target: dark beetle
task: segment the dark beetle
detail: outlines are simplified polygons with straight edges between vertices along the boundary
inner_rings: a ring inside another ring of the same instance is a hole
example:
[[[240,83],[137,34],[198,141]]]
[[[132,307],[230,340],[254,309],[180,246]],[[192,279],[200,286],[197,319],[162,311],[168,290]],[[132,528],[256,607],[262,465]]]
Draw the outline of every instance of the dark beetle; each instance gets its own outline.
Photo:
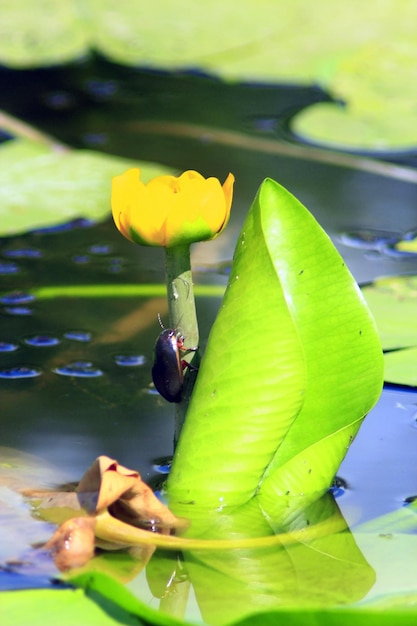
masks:
[[[154,357],[154,363],[152,369],[152,378],[156,389],[167,401],[180,403],[184,380],[184,375],[183,371],[187,365],[181,358],[180,351],[184,350],[184,337],[173,329],[164,329],[159,336],[155,344]]]

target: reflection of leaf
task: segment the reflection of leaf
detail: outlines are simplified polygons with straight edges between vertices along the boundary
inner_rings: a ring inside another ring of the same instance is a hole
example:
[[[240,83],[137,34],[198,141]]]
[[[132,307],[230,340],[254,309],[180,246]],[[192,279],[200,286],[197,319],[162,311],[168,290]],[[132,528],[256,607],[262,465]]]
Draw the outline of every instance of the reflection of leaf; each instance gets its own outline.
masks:
[[[288,550],[294,549],[294,569],[299,569],[301,585],[297,591],[301,596],[303,592],[316,600],[314,582],[320,571],[314,572],[314,567],[323,554],[322,566],[330,568],[326,574],[337,573],[324,590],[328,598],[303,607],[299,604],[278,608],[268,601],[265,592],[274,587],[282,590],[285,580],[277,569],[264,571],[263,585],[244,587],[261,568],[246,558],[248,553],[242,553],[242,566],[237,573],[241,578],[242,592],[239,612],[247,612],[247,594],[257,592],[262,605],[250,615],[233,621],[234,626],[251,626],[285,624],[292,626],[370,626],[409,626],[417,621],[416,594],[413,585],[415,535],[401,535],[408,543],[409,568],[403,568],[404,588],[399,587],[397,595],[373,596],[357,605],[334,606],[333,599],[342,598],[345,603],[350,593],[357,600],[373,581],[372,570],[360,553],[351,535],[345,533],[312,541],[310,553],[308,545],[291,546]],[[69,580],[79,589],[3,592],[1,600],[2,626],[20,626],[27,623],[29,614],[31,626],[71,626],[75,623],[102,626],[121,624],[132,624],[147,626],[180,626],[187,623],[159,612],[134,597],[130,591],[109,576],[96,572],[77,575]],[[395,535],[390,538],[387,534],[415,529],[415,518],[411,507],[408,511],[404,509],[361,526],[357,534],[359,545],[366,547],[365,556],[373,563],[373,556],[367,546],[374,544],[374,555],[378,556],[382,546],[392,546],[391,559],[395,560]],[[194,572],[197,595],[201,593],[199,579],[203,580],[204,567],[199,573],[200,561],[205,560],[209,564],[212,556],[220,571],[215,571],[211,583],[229,569],[233,559],[223,552],[216,557],[216,553],[190,553],[189,562]],[[215,621],[210,623],[230,623],[230,604],[215,605],[215,597],[211,605]],[[238,584],[237,579],[229,576],[224,587],[211,588],[217,598],[225,589]],[[273,565],[276,548],[264,550],[267,565]],[[229,526],[228,531],[241,530],[237,516],[234,526]],[[381,559],[381,573],[387,572],[387,560]],[[210,592],[204,604],[210,606]]]
[[[378,399],[382,382],[382,354],[374,323],[353,278],[328,237],[307,210],[289,192],[268,178],[262,185],[242,230],[224,300],[210,335],[168,481],[168,488],[172,501],[192,501],[198,504],[228,505],[245,502],[256,493],[263,507],[289,506],[295,496],[316,495],[327,489],[363,417]]]
[[[81,217],[97,220],[101,220],[108,216],[110,211],[110,181],[112,176],[118,174],[133,164],[129,160],[87,151],[69,151],[55,152],[49,147],[40,143],[23,140],[14,140],[3,143],[0,148],[0,235],[7,236],[33,229],[62,223]],[[167,168],[161,166],[143,163],[141,167],[145,179],[167,172]]]
[[[306,531],[305,538],[287,545],[277,544],[267,550],[255,546],[244,550],[235,549],[204,552],[196,550],[185,551],[183,556],[187,573],[194,590],[204,621],[210,624],[228,624],[244,616],[280,607],[331,606],[356,602],[365,595],[374,582],[374,572],[362,555],[349,531],[333,532],[314,538],[308,538],[308,523],[313,527],[327,521],[337,526],[344,521],[332,497],[327,495],[299,513],[286,530],[304,527]],[[228,513],[214,512],[198,519],[194,518],[188,534],[210,538],[269,535],[273,531],[254,499],[249,504]]]
[[[376,582],[367,598],[364,608],[368,609],[373,607],[400,608],[402,598],[404,607],[408,601],[417,607],[417,574],[415,564],[415,557],[417,546],[416,528],[417,529],[416,502],[361,524],[353,529],[355,538],[364,556],[376,571]]]

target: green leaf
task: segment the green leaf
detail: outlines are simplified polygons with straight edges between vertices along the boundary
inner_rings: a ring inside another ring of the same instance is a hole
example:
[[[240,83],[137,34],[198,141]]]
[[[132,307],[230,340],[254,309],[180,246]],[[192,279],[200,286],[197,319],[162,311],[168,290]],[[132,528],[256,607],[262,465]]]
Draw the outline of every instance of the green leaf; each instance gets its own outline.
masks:
[[[20,68],[61,63],[84,57],[93,49],[118,62],[155,68],[172,69],[195,67],[232,81],[260,80],[322,85],[348,106],[342,109],[339,105],[318,105],[303,113],[295,122],[296,132],[312,140],[347,146],[383,149],[415,145],[417,139],[412,122],[416,103],[414,84],[415,56],[413,25],[417,18],[417,5],[406,0],[369,0],[366,4],[348,3],[321,0],[313,4],[305,0],[279,4],[272,0],[245,0],[240,11],[231,3],[213,0],[201,12],[192,0],[181,0],[171,4],[163,0],[154,0],[151,5],[125,1],[114,4],[113,0],[84,0],[78,3],[70,0],[3,0],[0,24],[0,60],[3,65]],[[300,28],[301,19],[309,28]],[[264,17],[274,14],[274,21]]]
[[[125,587],[109,576],[99,573],[79,575],[71,581],[80,589],[52,590],[35,590],[15,592],[5,592],[1,594],[1,610],[2,626],[22,626],[30,622],[31,626],[54,626],[58,623],[62,626],[72,626],[76,624],[84,624],[90,626],[112,626],[122,624],[136,626],[175,626],[185,623],[157,612],[134,597]]]
[[[380,279],[362,288],[362,292],[375,318],[384,351],[389,350],[417,346],[417,320],[416,315],[417,293],[417,277],[406,275]]]
[[[377,606],[372,610],[338,608],[334,609],[301,609],[287,609],[262,614],[262,626],[277,626],[277,624],[284,624],[290,626],[390,626],[394,624],[400,626],[409,626],[414,623],[417,616],[417,609],[410,605],[410,598],[406,597],[399,600],[400,606],[388,609],[382,606],[379,611]],[[234,623],[234,626],[259,626],[259,616],[252,616]]]
[[[298,511],[298,518],[292,521],[291,530],[304,529],[302,538],[294,536],[292,541],[281,543],[280,536],[276,536],[276,542],[267,549],[257,546],[255,540],[252,547],[203,551],[194,550],[183,552],[185,569],[195,592],[204,622],[211,624],[229,624],[248,615],[258,614],[259,623],[263,623],[260,617],[265,611],[285,607],[335,606],[355,602],[362,599],[375,582],[374,572],[358,548],[350,531],[337,532],[338,525],[344,522],[333,498],[326,494],[303,511]],[[190,533],[203,535],[205,539],[265,536],[274,534],[254,498],[250,503],[233,511],[213,512],[198,520],[194,518]],[[323,534],[312,536],[320,524],[325,524]]]
[[[389,352],[384,355],[385,366],[384,371],[384,380],[391,383],[417,387],[417,347],[413,347],[397,351]]]
[[[80,11],[81,6],[70,0],[40,0],[34,4],[29,0],[4,0],[1,7],[0,48],[0,56],[2,64],[14,67],[26,67],[64,63],[85,55],[88,49],[88,31],[85,18],[86,14]],[[84,12],[87,7],[84,1]]]
[[[362,288],[364,296],[375,318],[384,350],[389,351],[384,354],[385,367],[384,378],[387,382],[412,386],[417,386],[417,322],[416,314],[417,292],[417,277],[407,275],[380,279],[371,284]]]
[[[145,180],[154,176],[171,172],[168,168],[156,164],[135,162],[125,159],[82,150],[54,152],[49,146],[29,140],[12,140],[0,145],[0,236],[8,236],[34,229],[66,222],[76,218],[83,217],[95,220],[101,220],[107,217],[110,211],[110,198],[111,178],[132,166],[141,167]]]
[[[242,504],[258,493],[261,505],[273,514],[275,507],[288,506],[287,498],[316,496],[327,489],[363,418],[377,400],[381,391],[383,362],[380,344],[374,322],[355,282],[329,238],[312,216],[289,192],[269,178],[262,185],[250,210],[237,245],[229,283],[220,311],[211,332],[167,485],[171,500],[210,506]]]

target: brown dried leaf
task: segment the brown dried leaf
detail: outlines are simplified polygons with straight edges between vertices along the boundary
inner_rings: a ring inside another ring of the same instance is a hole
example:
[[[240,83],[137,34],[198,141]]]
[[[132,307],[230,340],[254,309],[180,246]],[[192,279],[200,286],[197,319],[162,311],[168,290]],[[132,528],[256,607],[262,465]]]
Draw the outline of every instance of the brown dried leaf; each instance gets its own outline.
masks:
[[[95,461],[82,478],[77,489],[78,496],[83,505],[86,509],[84,502],[88,502],[88,506],[94,505],[94,509],[88,512],[97,513],[112,504],[123,494],[140,479],[138,472],[129,469],[121,465],[116,461],[106,456],[100,456]],[[91,494],[96,494],[95,500],[89,501]]]
[[[89,469],[81,480],[78,487],[78,496],[83,507],[91,513],[98,514],[107,508],[113,516],[129,524],[139,527],[144,527],[166,533],[175,528],[184,527],[184,522],[171,513],[168,508],[157,499],[153,492],[142,480],[138,472],[126,468],[107,456],[100,456]]]
[[[95,517],[82,517],[80,518],[73,518],[65,522],[56,530],[54,534],[44,547],[48,550],[50,550],[56,566],[61,571],[81,567],[87,563],[94,555],[95,551]]]
[[[142,481],[138,472],[128,469],[109,457],[99,456],[81,479],[76,492],[31,491],[25,494],[33,500],[40,500],[37,511],[59,512],[76,516],[63,522],[45,546],[52,554],[55,564],[61,571],[83,566],[94,556],[96,547],[107,550],[118,550],[144,544],[139,552],[142,565],[146,564],[154,550],[152,540],[156,533],[168,535],[175,529],[186,527],[185,522],[174,515],[156,497],[150,488]],[[80,517],[84,512],[87,517]]]

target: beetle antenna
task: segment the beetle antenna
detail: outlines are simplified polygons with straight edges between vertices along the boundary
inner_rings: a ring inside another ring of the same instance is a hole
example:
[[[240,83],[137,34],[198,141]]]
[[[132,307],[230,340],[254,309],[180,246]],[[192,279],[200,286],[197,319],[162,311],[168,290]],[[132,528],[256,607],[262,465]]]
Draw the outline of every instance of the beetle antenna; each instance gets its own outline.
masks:
[[[163,322],[162,322],[160,314],[159,313],[157,314],[158,320],[160,325],[163,330],[165,329]]]

